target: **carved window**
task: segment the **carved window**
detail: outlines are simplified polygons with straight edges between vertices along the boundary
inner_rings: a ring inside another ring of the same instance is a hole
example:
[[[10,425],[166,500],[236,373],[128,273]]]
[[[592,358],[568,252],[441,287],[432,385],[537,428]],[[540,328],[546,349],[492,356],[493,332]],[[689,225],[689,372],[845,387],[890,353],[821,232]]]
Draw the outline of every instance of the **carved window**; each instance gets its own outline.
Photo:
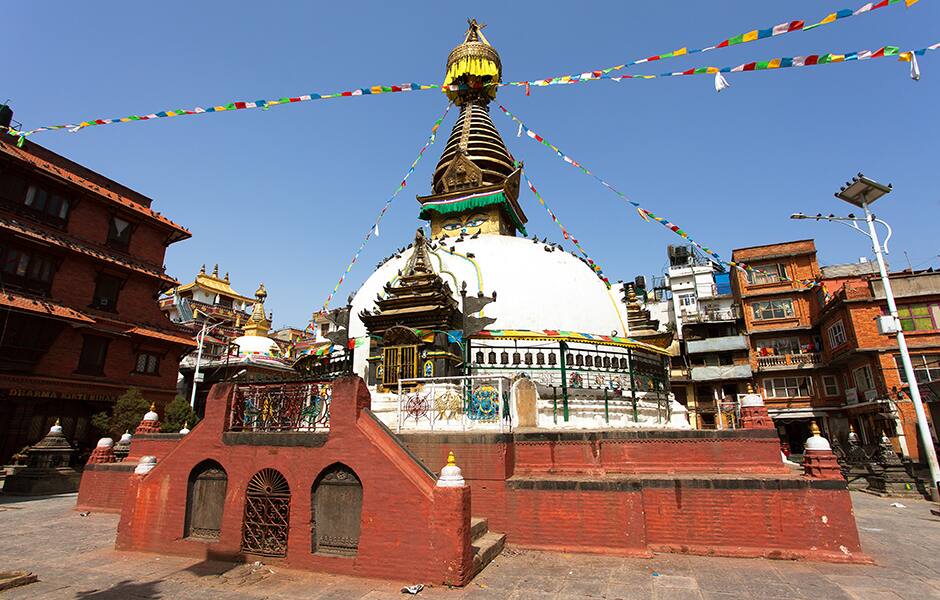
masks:
[[[190,474],[188,483],[186,511],[185,532],[186,537],[209,539],[218,539],[220,532],[227,486],[227,475],[224,469],[215,461],[207,460],[195,467]]]
[[[280,472],[274,469],[267,468],[256,473],[249,482],[246,491],[241,551],[264,556],[286,557],[289,526],[290,500],[291,496],[288,482]]]

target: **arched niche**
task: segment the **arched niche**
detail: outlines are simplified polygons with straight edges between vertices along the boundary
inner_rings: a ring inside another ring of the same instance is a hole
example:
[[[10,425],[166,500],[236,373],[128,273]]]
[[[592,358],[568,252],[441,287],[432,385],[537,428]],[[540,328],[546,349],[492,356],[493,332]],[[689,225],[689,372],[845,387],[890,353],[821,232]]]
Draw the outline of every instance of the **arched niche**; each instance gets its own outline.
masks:
[[[226,493],[227,489],[227,473],[221,465],[213,460],[206,460],[193,467],[188,479],[184,536],[211,540],[218,539],[220,533]]]
[[[339,462],[324,469],[316,479],[311,489],[311,505],[312,509],[311,526],[311,552],[346,556],[353,556],[357,553],[360,538],[362,503],[362,484],[353,470]]]

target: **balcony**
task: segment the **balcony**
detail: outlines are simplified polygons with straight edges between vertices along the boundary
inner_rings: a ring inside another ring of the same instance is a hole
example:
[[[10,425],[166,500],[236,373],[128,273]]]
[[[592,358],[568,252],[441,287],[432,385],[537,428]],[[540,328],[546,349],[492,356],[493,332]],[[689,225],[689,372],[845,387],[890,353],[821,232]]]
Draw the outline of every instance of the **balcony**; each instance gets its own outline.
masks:
[[[758,371],[790,370],[799,369],[814,368],[822,365],[821,353],[801,353],[799,354],[784,354],[768,356],[757,356]]]
[[[718,308],[701,308],[697,311],[681,312],[682,319],[686,324],[695,323],[732,322],[742,317],[741,308],[739,304],[733,304],[729,306]]]
[[[691,368],[691,377],[692,381],[707,381],[737,379],[749,379],[752,375],[752,371],[750,365],[725,365],[723,366],[699,366]]]
[[[716,337],[699,340],[691,340],[686,343],[687,354],[695,354],[713,352],[719,352],[739,350],[747,350],[749,346],[746,338],[742,335],[730,336]]]

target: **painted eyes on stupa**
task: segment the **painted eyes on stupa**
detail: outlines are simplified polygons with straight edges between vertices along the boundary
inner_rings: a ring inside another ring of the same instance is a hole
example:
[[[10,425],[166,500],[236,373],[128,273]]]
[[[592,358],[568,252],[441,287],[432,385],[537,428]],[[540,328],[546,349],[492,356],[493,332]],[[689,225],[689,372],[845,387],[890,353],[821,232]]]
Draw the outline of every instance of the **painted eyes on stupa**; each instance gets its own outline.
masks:
[[[447,231],[457,231],[464,227],[463,223],[459,222],[452,222],[444,225],[443,228]]]

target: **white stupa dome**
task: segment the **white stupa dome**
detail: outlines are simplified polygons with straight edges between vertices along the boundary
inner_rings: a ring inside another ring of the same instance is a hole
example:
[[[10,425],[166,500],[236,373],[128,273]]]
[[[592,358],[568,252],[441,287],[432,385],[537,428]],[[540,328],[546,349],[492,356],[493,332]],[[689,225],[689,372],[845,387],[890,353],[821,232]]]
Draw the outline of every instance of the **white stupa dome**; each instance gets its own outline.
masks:
[[[515,330],[561,330],[593,334],[627,336],[625,309],[613,291],[608,289],[589,266],[570,253],[529,239],[509,236],[484,234],[475,239],[446,238],[443,243],[435,239],[430,250],[432,267],[450,287],[455,298],[459,301],[461,284],[466,281],[468,295],[497,293],[497,301],[484,307],[484,315],[497,320],[486,329]],[[376,311],[375,296],[384,294],[383,287],[396,278],[399,270],[404,270],[412,250],[408,250],[384,263],[370,276],[353,297],[349,329],[351,338],[368,334],[358,314],[363,310]],[[356,353],[356,372],[364,369],[365,353]]]
[[[275,341],[267,337],[250,335],[244,335],[235,339],[233,343],[238,345],[239,351],[238,356],[259,355],[269,357],[277,357],[281,351]]]

